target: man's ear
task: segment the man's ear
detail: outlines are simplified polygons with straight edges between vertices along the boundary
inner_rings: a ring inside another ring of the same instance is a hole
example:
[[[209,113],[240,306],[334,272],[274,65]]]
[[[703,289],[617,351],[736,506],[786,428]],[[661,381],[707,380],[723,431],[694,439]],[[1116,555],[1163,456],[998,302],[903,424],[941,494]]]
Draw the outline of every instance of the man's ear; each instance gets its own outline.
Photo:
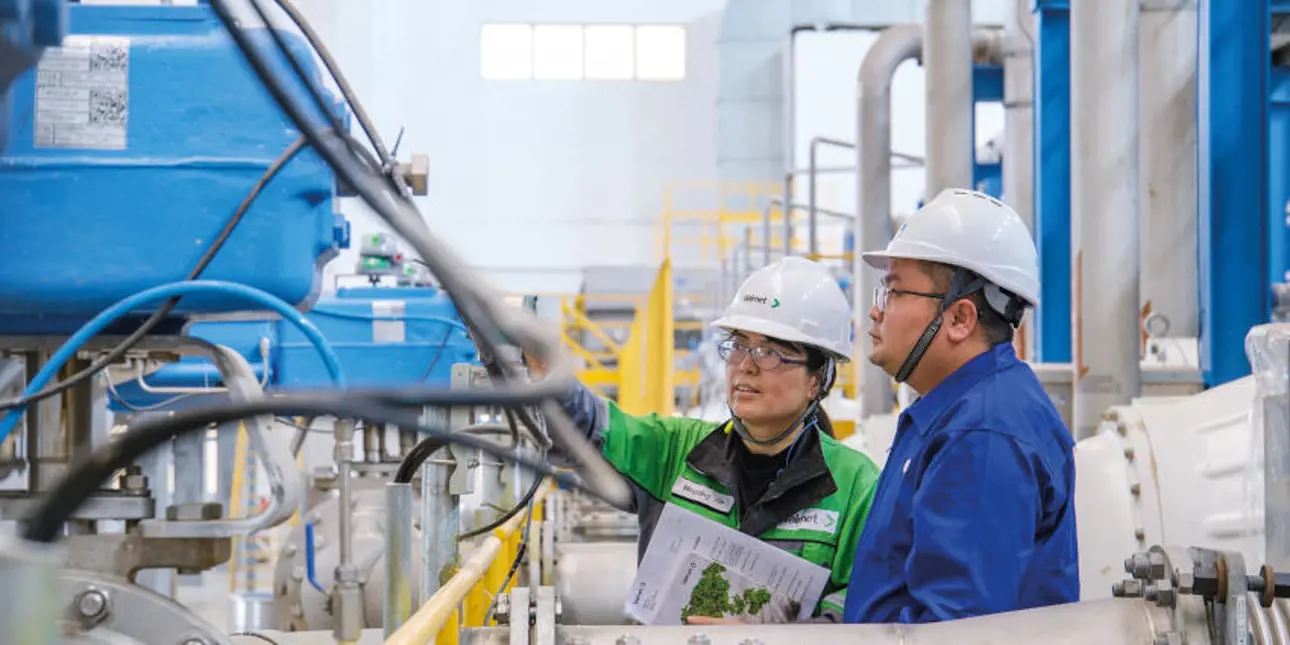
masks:
[[[961,342],[971,337],[975,330],[979,319],[979,314],[975,304],[970,299],[964,298],[957,301],[946,309],[944,322],[945,332],[949,339],[955,342]]]

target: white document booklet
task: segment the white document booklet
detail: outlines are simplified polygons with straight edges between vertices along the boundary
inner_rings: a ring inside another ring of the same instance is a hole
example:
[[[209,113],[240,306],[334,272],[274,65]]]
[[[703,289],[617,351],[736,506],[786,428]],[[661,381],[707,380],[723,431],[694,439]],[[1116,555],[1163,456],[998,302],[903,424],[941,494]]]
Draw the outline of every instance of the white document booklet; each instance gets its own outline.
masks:
[[[669,503],[662,513],[628,596],[625,612],[628,617],[646,625],[679,625],[689,616],[736,618],[749,624],[786,623],[810,618],[828,581],[830,571],[771,545]]]

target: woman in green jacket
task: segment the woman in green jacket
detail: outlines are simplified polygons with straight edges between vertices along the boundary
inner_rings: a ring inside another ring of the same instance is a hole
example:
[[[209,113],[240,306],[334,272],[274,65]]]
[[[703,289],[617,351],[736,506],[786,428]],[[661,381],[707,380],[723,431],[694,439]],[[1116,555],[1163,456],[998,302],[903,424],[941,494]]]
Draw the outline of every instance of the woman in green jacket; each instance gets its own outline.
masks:
[[[643,557],[663,508],[669,503],[760,539],[831,572],[812,621],[840,623],[857,540],[866,521],[879,470],[869,458],[835,440],[820,404],[836,380],[838,364],[852,360],[851,309],[835,278],[821,264],[790,256],[755,272],[744,282],[722,317],[712,324],[725,332],[718,349],[727,366],[727,396],[732,418],[722,424],[680,417],[632,416],[582,386],[573,390],[562,407],[601,450],[606,460],[629,480],[635,496],[629,510],[639,515],[640,528],[639,557]],[[689,616],[689,625],[738,622],[727,616]]]

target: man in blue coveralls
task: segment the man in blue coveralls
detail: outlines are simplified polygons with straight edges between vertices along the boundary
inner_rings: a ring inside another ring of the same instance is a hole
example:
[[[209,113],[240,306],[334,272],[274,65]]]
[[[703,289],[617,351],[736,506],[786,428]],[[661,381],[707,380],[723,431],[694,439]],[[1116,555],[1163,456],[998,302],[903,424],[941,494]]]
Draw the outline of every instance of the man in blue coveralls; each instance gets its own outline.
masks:
[[[932,622],[1077,601],[1079,588],[1072,437],[1034,373],[1016,354],[1011,341],[1026,309],[1038,303],[1037,253],[1028,229],[1011,208],[985,194],[950,188],[910,217],[883,251],[862,254],[868,265],[886,272],[870,313],[871,361],[922,396],[899,416],[897,433],[880,478],[870,514],[859,541],[843,620],[852,623],[909,623]]]

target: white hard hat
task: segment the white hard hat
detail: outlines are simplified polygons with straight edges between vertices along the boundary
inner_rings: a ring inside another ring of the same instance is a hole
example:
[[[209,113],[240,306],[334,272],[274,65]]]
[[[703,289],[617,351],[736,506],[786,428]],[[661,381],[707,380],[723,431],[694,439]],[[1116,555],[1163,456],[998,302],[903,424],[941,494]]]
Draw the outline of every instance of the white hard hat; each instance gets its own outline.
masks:
[[[868,265],[885,270],[893,259],[910,259],[936,262],[969,270],[1023,300],[1033,307],[1039,304],[1039,284],[1037,250],[1030,232],[1014,210],[998,200],[979,192],[961,189],[946,189],[908,218],[901,226],[884,251],[865,252],[861,255]]]
[[[721,318],[713,322],[713,326],[730,331],[745,331],[764,335],[778,340],[812,346],[824,351],[837,360],[848,361],[853,357],[851,308],[835,277],[820,264],[800,257],[786,257],[754,272],[742,284]]]

